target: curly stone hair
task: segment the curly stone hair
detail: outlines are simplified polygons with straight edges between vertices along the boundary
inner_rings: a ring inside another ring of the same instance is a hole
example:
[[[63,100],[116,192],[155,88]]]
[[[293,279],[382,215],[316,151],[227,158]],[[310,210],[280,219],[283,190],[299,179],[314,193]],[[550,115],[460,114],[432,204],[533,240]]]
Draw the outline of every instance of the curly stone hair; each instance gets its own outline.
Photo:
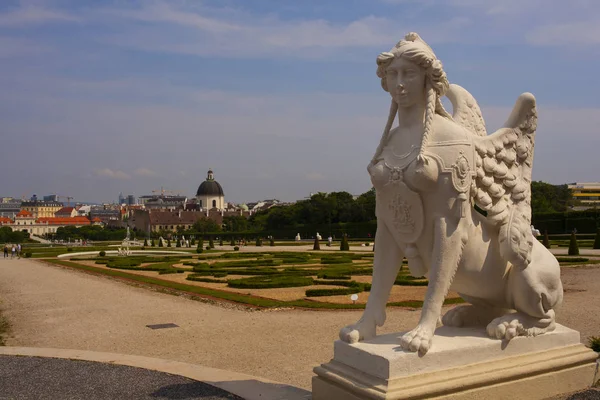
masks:
[[[424,69],[426,74],[426,106],[423,137],[419,154],[419,160],[424,161],[424,153],[428,138],[433,128],[433,117],[436,113],[444,117],[452,119],[451,115],[445,110],[441,102],[441,98],[449,88],[449,83],[440,60],[435,55],[433,51],[419,35],[411,32],[406,35],[404,39],[397,43],[391,51],[381,53],[377,58],[377,75],[381,80],[381,86],[385,91],[389,91],[386,76],[386,69],[396,57],[402,57],[414,63]],[[387,123],[379,145],[372,160],[374,164],[388,141],[390,131],[398,108],[397,104],[393,99]]]

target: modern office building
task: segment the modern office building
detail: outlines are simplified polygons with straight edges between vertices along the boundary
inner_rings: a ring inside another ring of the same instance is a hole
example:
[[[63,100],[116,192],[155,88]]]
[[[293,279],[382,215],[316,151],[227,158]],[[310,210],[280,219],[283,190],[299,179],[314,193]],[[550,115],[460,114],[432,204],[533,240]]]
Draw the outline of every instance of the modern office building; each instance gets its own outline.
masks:
[[[596,207],[600,207],[600,182],[578,182],[576,183],[572,183],[567,185],[573,196],[573,199],[579,202],[580,206],[590,208]]]

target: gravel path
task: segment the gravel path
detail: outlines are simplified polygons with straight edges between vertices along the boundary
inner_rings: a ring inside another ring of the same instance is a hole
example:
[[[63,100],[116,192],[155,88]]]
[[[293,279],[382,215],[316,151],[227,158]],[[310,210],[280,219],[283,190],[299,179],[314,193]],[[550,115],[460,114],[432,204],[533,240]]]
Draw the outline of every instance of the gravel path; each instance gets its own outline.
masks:
[[[361,311],[312,311],[290,310],[247,311],[235,306],[222,307],[133,286],[118,281],[28,260],[0,260],[0,296],[5,315],[12,322],[13,335],[7,339],[7,345],[20,346],[80,349],[147,356],[181,361],[258,376],[304,388],[309,390],[313,367],[330,359],[333,354],[333,343],[341,327],[358,319]],[[600,334],[600,268],[569,268],[564,270],[565,304],[559,312],[559,322],[581,332],[583,338]],[[380,333],[390,333],[409,329],[416,325],[421,310],[388,309],[388,321]],[[145,325],[175,323],[177,328],[151,330]]]
[[[58,399],[69,400],[84,399],[88,400],[121,399],[141,400],[164,399],[242,400],[244,399],[207,384],[175,375],[126,366],[83,361],[76,361],[48,358],[9,356],[0,356],[0,399],[26,399],[51,400]]]

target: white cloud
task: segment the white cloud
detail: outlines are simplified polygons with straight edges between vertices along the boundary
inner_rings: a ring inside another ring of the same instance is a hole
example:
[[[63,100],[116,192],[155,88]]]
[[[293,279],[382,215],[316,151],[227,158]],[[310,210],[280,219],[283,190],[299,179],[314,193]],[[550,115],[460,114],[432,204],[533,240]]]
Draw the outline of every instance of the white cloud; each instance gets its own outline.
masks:
[[[137,168],[133,173],[134,175],[142,177],[157,177],[160,175],[159,174],[147,168],[146,168],[140,167],[142,168]]]
[[[0,14],[0,26],[10,27],[31,24],[36,24],[56,22],[75,22],[81,20],[77,17],[63,12],[55,11],[32,5],[25,5],[6,13]]]
[[[130,179],[132,177],[126,173],[122,171],[118,170],[113,170],[108,168],[104,168],[102,169],[97,169],[94,171],[96,176],[101,177],[122,180]]]

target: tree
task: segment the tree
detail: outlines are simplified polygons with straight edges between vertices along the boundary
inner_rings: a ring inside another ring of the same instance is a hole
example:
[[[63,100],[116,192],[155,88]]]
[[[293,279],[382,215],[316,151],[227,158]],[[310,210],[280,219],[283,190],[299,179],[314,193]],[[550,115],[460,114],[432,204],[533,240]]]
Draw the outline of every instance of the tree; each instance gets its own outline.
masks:
[[[181,241],[178,237],[176,240],[176,247],[180,248],[181,246]]]
[[[200,254],[201,253],[204,251],[203,246],[203,242],[201,238],[198,242],[198,243],[197,247],[196,252]]]
[[[235,245],[235,240],[232,236],[230,243],[230,246],[235,246],[236,244]]]
[[[208,245],[210,249],[214,249],[215,245],[214,247],[214,243],[212,237],[210,237],[209,240],[209,245]]]
[[[146,247],[148,246],[148,242],[146,237],[144,240],[144,242],[143,246]]]
[[[573,255],[579,255],[579,250],[576,235],[574,231],[571,234],[570,242],[569,244],[568,255],[572,256]]]
[[[315,236],[314,244],[313,246],[313,250],[320,250],[320,245],[319,240],[317,236]]]
[[[158,247],[162,247],[164,246],[163,241],[162,239],[159,239],[159,242]]]
[[[275,241],[272,235],[270,238],[270,245],[271,247],[275,247]]]
[[[223,218],[223,222],[226,231],[231,232],[243,232],[248,230],[250,225],[248,220],[245,216],[237,215],[235,216],[228,216]]]
[[[223,238],[221,237],[219,241],[219,245],[221,246],[225,245],[223,243]]]
[[[531,184],[531,205],[533,214],[557,212],[563,212],[567,210],[569,206],[574,204],[572,194],[566,185],[554,185],[539,181],[533,181]]]
[[[600,249],[600,229],[598,229],[596,234],[594,243],[593,248],[594,249]]]
[[[153,238],[151,241],[151,247],[155,247],[155,241]]]
[[[551,248],[551,245],[549,241],[549,238],[547,230],[545,230],[544,233],[543,241],[543,245],[547,248]]]
[[[208,218],[200,218],[193,224],[192,228],[195,232],[204,233],[217,232],[221,231],[221,227],[214,221]]]
[[[262,246],[262,239],[259,237],[257,237],[255,245],[259,247]]]
[[[348,241],[347,236],[348,235],[344,234],[341,241],[340,248],[341,251],[349,251],[349,245]]]

